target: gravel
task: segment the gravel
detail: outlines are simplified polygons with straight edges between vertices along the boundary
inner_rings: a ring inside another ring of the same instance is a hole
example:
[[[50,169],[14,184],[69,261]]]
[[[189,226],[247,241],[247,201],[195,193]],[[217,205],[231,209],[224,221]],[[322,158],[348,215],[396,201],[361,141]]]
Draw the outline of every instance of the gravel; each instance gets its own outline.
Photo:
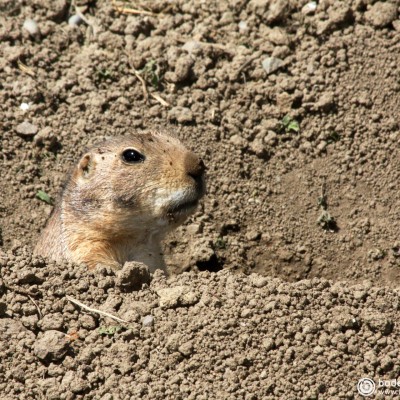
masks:
[[[30,256],[26,250],[22,249],[16,253],[7,253],[6,268],[1,269],[0,279],[7,285],[0,298],[0,303],[8,303],[7,311],[0,319],[0,340],[8,345],[1,347],[0,392],[9,399],[57,398],[61,399],[112,398],[176,399],[353,398],[358,380],[363,377],[374,379],[397,376],[400,371],[398,344],[400,337],[398,308],[400,304],[399,291],[373,287],[368,283],[352,286],[321,279],[314,279],[291,283],[254,274],[248,276],[230,271],[186,273],[167,279],[161,271],[156,271],[150,282],[137,291],[121,291],[112,272],[103,270],[87,271],[84,266],[48,263]],[[121,324],[73,305],[56,289],[61,286],[70,295],[94,309],[103,309],[117,316],[136,315],[130,322]],[[25,275],[27,271],[42,279],[17,285],[18,276]],[[90,282],[83,292],[81,282]],[[36,317],[36,323],[27,319],[27,315]]]

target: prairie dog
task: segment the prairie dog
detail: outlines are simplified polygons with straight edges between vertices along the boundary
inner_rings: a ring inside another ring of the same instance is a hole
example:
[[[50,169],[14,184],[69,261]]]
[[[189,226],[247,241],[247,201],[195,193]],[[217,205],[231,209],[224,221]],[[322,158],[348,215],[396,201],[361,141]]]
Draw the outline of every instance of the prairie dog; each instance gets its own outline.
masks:
[[[158,268],[165,268],[161,247],[161,242],[166,233],[183,223],[188,216],[193,213],[205,192],[204,170],[205,166],[202,160],[192,152],[186,149],[179,140],[166,134],[155,131],[114,138],[95,145],[84,154],[74,168],[58,203],[52,213],[33,253],[57,260],[67,260],[79,263],[84,263],[90,268],[94,268],[100,263],[117,269],[127,261],[137,261],[145,263],[153,271]]]

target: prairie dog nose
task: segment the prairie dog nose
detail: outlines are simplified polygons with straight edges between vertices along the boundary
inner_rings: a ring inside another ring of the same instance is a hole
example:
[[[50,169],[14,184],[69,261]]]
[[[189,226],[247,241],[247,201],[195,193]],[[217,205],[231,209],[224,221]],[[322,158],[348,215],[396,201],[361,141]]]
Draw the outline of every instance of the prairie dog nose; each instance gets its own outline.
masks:
[[[186,173],[196,181],[202,178],[204,174],[204,172],[206,168],[204,163],[203,160],[198,157],[195,154],[191,153],[186,157],[185,162],[185,167]]]

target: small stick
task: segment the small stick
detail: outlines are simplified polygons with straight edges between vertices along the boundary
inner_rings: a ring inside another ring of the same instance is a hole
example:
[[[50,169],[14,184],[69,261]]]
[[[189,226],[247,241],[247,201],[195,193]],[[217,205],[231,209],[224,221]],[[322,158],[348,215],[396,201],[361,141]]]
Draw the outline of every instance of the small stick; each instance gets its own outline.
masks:
[[[35,77],[36,75],[34,71],[26,65],[19,60],[18,59],[17,63],[20,70],[25,73],[32,77]]]
[[[70,296],[66,296],[66,299],[79,306],[89,311],[90,312],[96,313],[101,315],[115,320],[122,323],[128,323],[128,322],[122,319],[111,314],[97,309],[91,308],[87,306],[79,301],[75,299]]]
[[[260,57],[262,55],[262,51],[257,51],[259,52],[254,53],[251,57],[242,64],[236,72],[234,72],[230,78],[231,81],[235,81],[239,76],[242,71],[256,59]]]
[[[170,105],[169,103],[160,96],[158,94],[150,93],[151,96],[161,104],[166,107],[169,107]]]
[[[148,101],[149,97],[149,95],[159,102],[161,104],[166,107],[170,107],[170,104],[159,95],[158,94],[150,93],[147,87],[147,84],[145,80],[141,75],[140,72],[135,69],[131,64],[128,56],[128,62],[132,69],[132,71],[139,80],[141,83],[144,97],[146,102]]]
[[[324,179],[321,185],[321,194],[319,200],[319,204],[322,209],[325,210],[327,209],[326,189],[326,183]]]
[[[43,317],[40,309],[38,305],[34,299],[29,295],[28,296],[28,297],[33,304],[34,304],[37,309],[40,319],[44,318]]]
[[[124,14],[144,15],[152,16],[154,16],[158,15],[151,12],[143,10],[139,10],[130,8],[123,8],[116,6],[115,6],[117,11]]]
[[[76,5],[75,0],[72,0],[72,1],[71,5],[75,8],[76,14],[88,25],[92,28],[93,34],[95,36],[96,36],[98,29],[97,24],[92,21],[91,21],[86,17],[84,15],[78,6]]]
[[[138,78],[142,85],[142,87],[143,93],[146,101],[147,103],[149,95],[148,91],[147,86],[145,81],[138,71],[135,69],[133,69],[133,72],[137,78]]]
[[[130,8],[127,8],[121,7],[116,4],[116,0],[112,0],[113,7],[119,12],[121,13],[139,15],[145,15],[154,16],[158,15],[149,11],[142,10]]]

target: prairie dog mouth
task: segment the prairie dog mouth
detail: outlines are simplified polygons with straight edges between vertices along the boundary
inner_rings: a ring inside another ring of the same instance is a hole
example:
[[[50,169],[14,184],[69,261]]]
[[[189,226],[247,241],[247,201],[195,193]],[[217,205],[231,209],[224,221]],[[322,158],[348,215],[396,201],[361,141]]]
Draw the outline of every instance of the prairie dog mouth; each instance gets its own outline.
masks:
[[[193,190],[183,189],[179,189],[171,192],[167,191],[159,190],[157,194],[158,198],[156,202],[156,205],[160,211],[164,214],[165,213],[171,216],[182,217],[191,214],[197,206],[203,194]]]
[[[196,199],[194,200],[184,201],[177,204],[174,204],[169,207],[168,206],[167,213],[170,214],[178,214],[189,213],[194,210],[197,206],[200,200]]]

